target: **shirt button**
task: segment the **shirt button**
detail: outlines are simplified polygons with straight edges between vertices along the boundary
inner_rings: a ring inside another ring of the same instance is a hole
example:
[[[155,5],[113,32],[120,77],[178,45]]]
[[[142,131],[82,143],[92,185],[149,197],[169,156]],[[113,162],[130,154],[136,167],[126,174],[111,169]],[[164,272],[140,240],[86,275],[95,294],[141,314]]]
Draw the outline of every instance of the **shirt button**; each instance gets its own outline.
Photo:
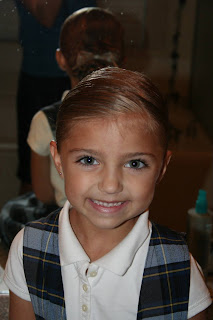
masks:
[[[88,289],[88,286],[85,284],[83,285],[83,289],[86,293]]]
[[[88,309],[87,305],[82,305],[82,309],[85,313]]]
[[[90,275],[91,277],[95,277],[97,274],[97,272],[95,271],[91,272]]]

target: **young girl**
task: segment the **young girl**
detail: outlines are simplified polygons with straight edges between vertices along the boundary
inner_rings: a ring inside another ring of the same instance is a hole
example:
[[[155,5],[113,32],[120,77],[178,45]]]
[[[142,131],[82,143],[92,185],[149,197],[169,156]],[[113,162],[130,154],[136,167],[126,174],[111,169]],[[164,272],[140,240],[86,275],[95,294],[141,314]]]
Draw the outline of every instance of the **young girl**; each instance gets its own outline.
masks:
[[[205,310],[211,303],[210,295],[205,285],[200,268],[189,253],[182,235],[149,221],[148,217],[150,204],[153,198],[156,184],[160,182],[166,170],[171,154],[167,149],[168,131],[168,115],[162,98],[156,87],[142,74],[118,68],[108,67],[95,72],[85,78],[66,96],[60,108],[57,121],[56,142],[51,141],[51,152],[59,175],[64,179],[66,195],[68,199],[62,210],[57,210],[47,217],[29,224],[17,235],[11,247],[4,279],[10,290],[10,319],[16,320],[45,319],[96,319],[107,320],[164,319],[205,319]]]

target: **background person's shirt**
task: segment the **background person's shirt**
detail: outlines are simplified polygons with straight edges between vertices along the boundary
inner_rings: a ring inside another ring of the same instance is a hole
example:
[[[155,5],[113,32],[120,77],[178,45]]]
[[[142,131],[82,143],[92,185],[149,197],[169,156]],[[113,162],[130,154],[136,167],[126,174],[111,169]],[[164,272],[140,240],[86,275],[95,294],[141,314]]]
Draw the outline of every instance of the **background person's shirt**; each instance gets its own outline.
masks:
[[[96,0],[64,0],[58,14],[52,27],[48,28],[40,24],[34,16],[26,9],[21,0],[15,0],[19,16],[19,41],[23,49],[23,56],[21,70],[29,75],[41,77],[59,77],[68,76],[59,68],[55,58],[55,52],[59,45],[59,38],[61,26],[67,17],[75,11],[84,7],[91,7],[96,6]]]

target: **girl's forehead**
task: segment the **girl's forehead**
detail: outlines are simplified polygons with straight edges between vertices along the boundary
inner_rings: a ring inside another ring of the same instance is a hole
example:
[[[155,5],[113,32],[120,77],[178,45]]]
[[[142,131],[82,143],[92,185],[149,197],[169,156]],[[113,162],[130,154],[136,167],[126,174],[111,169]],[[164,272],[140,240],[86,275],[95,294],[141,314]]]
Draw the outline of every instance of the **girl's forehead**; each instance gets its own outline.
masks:
[[[108,119],[104,118],[88,119],[79,121],[72,127],[64,142],[63,150],[78,149],[103,150],[100,152],[107,154],[107,152],[110,154],[119,155],[123,153],[132,152],[136,150],[142,150],[149,153],[154,150],[162,152],[162,147],[159,138],[159,134],[157,134],[150,129],[145,119],[141,120],[135,117],[130,119],[126,114],[126,116],[116,117]]]
[[[105,130],[117,126],[119,130],[125,129],[126,130],[131,129],[129,130],[136,129],[142,129],[148,131],[155,131],[156,127],[155,121],[149,116],[146,114],[131,113],[119,114],[120,113],[116,114],[88,118],[75,120],[71,125],[71,129],[83,126],[86,124],[92,127],[100,127],[100,129],[104,128]]]
[[[115,137],[118,137],[117,134],[123,139],[130,134],[134,134],[135,139],[140,138],[147,136],[152,137],[153,141],[160,145],[162,144],[160,140],[161,135],[159,129],[154,121],[149,119],[145,116],[143,117],[137,114],[120,114],[120,115],[104,117],[99,117],[83,119],[79,119],[71,123],[65,139],[72,140],[78,139],[78,136],[88,134],[88,139],[92,138],[91,137],[91,132],[101,136],[105,135],[106,136],[115,134]]]

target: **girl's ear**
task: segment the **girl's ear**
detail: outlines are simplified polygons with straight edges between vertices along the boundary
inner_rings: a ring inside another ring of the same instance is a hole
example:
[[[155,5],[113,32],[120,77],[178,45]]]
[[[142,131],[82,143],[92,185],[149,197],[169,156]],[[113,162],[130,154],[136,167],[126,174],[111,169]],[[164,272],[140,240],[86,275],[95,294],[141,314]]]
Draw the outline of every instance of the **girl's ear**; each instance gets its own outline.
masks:
[[[58,48],[56,51],[55,58],[56,56],[56,60],[61,70],[66,71],[67,71],[67,65],[66,60],[60,49]]]
[[[63,173],[62,169],[61,160],[60,154],[58,153],[57,146],[56,142],[53,139],[50,143],[50,151],[56,168],[60,176],[63,177]]]
[[[161,181],[165,174],[167,169],[167,167],[170,161],[172,154],[173,153],[169,150],[167,150],[167,152],[165,156],[164,161],[162,166],[161,171],[158,178],[156,183],[159,183]]]

